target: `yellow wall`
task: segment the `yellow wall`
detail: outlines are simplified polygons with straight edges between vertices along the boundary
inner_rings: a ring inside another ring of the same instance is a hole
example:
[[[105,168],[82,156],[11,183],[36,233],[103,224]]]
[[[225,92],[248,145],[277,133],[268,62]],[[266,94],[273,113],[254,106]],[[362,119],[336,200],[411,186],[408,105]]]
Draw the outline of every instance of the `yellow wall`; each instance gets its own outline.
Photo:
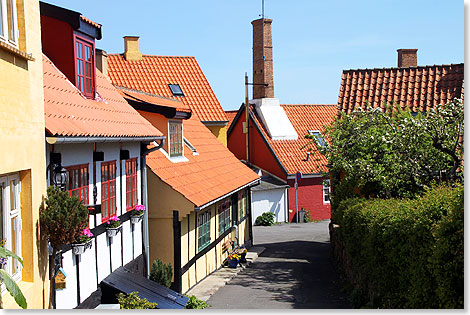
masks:
[[[21,207],[23,226],[21,234],[22,240],[22,253],[24,264],[22,275],[22,280],[19,285],[27,300],[28,308],[48,308],[48,285],[47,244],[40,241],[38,227],[39,207],[46,190],[46,179],[45,142],[44,109],[42,72],[42,62],[39,5],[38,0],[17,0],[17,7],[19,34],[19,49],[23,52],[33,55],[34,61],[30,61],[14,53],[11,49],[0,47],[0,130],[1,134],[0,141],[0,176],[11,173],[19,173],[21,184]],[[2,296],[5,308],[19,308],[7,292]]]
[[[206,125],[206,126],[217,138],[217,139],[227,147],[227,130],[226,126],[214,125]]]

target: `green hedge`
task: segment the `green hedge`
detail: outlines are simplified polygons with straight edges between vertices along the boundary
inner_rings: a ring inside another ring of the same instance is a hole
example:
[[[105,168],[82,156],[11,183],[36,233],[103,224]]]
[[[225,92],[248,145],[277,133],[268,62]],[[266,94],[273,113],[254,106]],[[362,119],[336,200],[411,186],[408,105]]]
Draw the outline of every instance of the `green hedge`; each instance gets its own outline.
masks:
[[[463,204],[464,196],[463,185],[453,189],[440,186],[426,192],[424,196],[413,200],[403,199],[384,199],[368,200],[357,198],[349,199],[341,202],[334,215],[335,221],[339,226],[338,235],[346,256],[340,259],[343,269],[349,271],[349,278],[354,289],[354,302],[356,307],[405,308],[463,308],[464,269],[464,209]]]

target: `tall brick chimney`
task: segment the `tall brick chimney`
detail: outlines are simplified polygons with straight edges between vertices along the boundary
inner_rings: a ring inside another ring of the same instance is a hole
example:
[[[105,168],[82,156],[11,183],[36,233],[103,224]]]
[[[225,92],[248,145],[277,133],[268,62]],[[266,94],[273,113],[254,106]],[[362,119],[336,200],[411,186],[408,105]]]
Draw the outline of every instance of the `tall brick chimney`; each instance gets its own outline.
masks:
[[[253,30],[253,84],[267,84],[267,86],[257,85],[253,85],[253,99],[270,98],[274,98],[273,71],[272,34],[271,27],[272,19],[264,19],[252,20]]]
[[[397,50],[398,54],[398,67],[402,68],[403,67],[416,67],[417,65],[417,50],[419,49],[399,49]]]
[[[124,36],[124,46],[125,50],[124,55],[126,60],[131,61],[138,61],[142,60],[142,55],[139,50],[139,37],[137,36]]]

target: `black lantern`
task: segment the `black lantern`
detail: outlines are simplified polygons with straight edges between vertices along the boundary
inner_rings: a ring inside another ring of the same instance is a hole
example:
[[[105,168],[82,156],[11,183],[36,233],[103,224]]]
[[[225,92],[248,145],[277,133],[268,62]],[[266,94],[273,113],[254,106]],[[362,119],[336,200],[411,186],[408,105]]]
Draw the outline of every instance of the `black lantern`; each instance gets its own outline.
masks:
[[[67,170],[59,163],[55,164],[52,168],[52,181],[54,186],[64,191],[65,190],[68,177],[67,174]]]

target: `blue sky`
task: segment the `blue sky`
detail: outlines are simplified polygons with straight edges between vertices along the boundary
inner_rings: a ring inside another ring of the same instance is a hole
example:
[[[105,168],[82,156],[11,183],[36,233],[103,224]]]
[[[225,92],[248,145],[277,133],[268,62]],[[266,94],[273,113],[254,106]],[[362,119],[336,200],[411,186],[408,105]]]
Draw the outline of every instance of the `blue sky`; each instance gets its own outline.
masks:
[[[337,104],[342,69],[390,67],[397,66],[397,48],[418,48],[418,65],[464,63],[464,2],[453,0],[365,0],[361,1],[275,0],[265,0],[265,17],[273,19],[274,95],[284,104]],[[237,109],[244,100],[244,73],[248,72],[250,83],[252,76],[252,20],[257,19],[261,13],[261,0],[176,0],[172,1],[142,0],[127,1],[117,0],[45,0],[47,2],[79,12],[103,26],[103,39],[97,42],[97,47],[111,53],[123,53],[123,35],[140,36],[140,49],[143,54],[195,56],[220,102],[225,110]]]

